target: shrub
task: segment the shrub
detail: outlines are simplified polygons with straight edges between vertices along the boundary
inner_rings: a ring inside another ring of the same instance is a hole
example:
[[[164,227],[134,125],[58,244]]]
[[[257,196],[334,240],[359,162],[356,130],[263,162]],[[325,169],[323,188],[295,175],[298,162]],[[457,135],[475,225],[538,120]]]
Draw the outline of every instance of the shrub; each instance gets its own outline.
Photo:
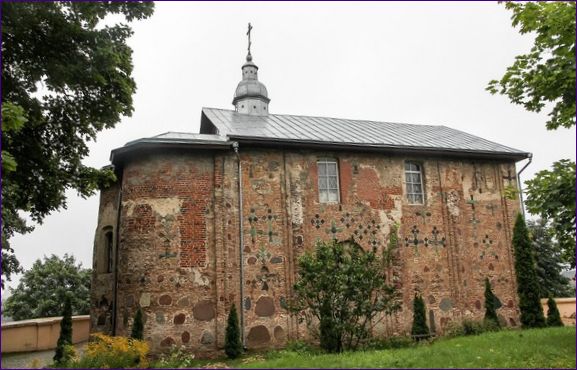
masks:
[[[141,340],[143,340],[143,332],[144,326],[143,321],[142,312],[141,308],[138,308],[135,315],[131,332],[131,338]]]
[[[381,338],[377,338],[373,339],[367,344],[366,349],[377,350],[398,349],[411,347],[415,345],[414,341],[411,337],[407,336],[390,336],[392,337]]]
[[[243,350],[240,335],[239,325],[237,311],[234,303],[233,303],[230,310],[227,323],[225,338],[225,352],[228,357],[232,359],[239,357],[241,355]]]
[[[173,346],[168,354],[162,354],[158,360],[151,364],[151,368],[191,368],[198,367],[198,364],[196,362],[194,354],[187,352],[184,347]]]
[[[328,352],[339,352],[349,349],[354,349],[368,340],[370,335],[370,326],[377,315],[391,314],[399,309],[398,292],[387,273],[395,258],[396,238],[392,238],[388,248],[384,248],[382,257],[375,249],[366,251],[358,244],[352,240],[341,242],[334,240],[325,242],[319,241],[312,252],[306,252],[298,259],[298,277],[294,287],[294,295],[290,305],[290,310],[306,321],[308,328],[314,333],[318,330],[321,348]],[[391,234],[396,233],[393,228]]]
[[[552,297],[549,297],[547,303],[548,307],[547,316],[547,326],[564,326],[564,325],[561,319],[560,314],[555,301]]]
[[[484,292],[485,300],[485,312],[484,321],[490,321],[499,328],[500,326],[499,320],[496,312],[497,306],[497,302],[498,302],[497,298],[492,291],[490,282],[487,277],[485,280],[485,294]]]
[[[500,329],[500,326],[492,320],[488,320],[478,321],[469,319],[465,319],[460,323],[454,323],[449,325],[445,333],[445,336],[450,337],[466,336],[475,335],[481,334],[486,332],[497,331]]]
[[[546,324],[540,299],[540,293],[533,255],[532,247],[525,222],[521,214],[518,213],[513,232],[513,243],[515,259],[515,266],[517,282],[517,288],[519,299],[519,306],[521,313],[520,320],[524,328],[539,327],[544,327]]]
[[[53,359],[55,365],[63,365],[71,360],[70,351],[66,350],[66,346],[72,345],[72,311],[71,300],[69,296],[66,296],[64,304],[63,315],[62,319],[60,323],[60,334],[57,343],[57,345]]]
[[[148,368],[148,363],[147,356],[149,351],[149,347],[147,343],[140,340],[124,337],[112,337],[99,333],[91,334],[91,340],[87,346],[81,358],[77,361],[72,362],[68,367],[79,368]]]
[[[415,295],[413,305],[413,322],[411,332],[411,336],[416,340],[426,339],[430,336],[430,332],[426,322],[426,310],[425,303],[422,297],[416,294]]]
[[[311,353],[309,354],[319,353],[318,349],[309,343],[302,340],[292,340],[287,343],[286,350],[291,352],[295,352],[300,354],[304,354]]]

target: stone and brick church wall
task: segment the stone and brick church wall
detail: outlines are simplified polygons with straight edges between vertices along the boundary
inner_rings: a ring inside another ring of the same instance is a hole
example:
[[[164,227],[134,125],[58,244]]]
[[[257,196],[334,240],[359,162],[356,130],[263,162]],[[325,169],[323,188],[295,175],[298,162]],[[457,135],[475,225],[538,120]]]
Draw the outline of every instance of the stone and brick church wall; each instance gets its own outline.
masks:
[[[499,311],[504,322],[515,326],[518,317],[511,246],[512,221],[519,208],[518,200],[505,199],[505,187],[515,186],[514,164],[489,161],[453,160],[391,156],[382,154],[301,150],[248,149],[241,146],[243,251],[244,279],[240,282],[238,163],[233,151],[220,152],[200,151],[142,155],[126,163],[123,170],[118,259],[117,334],[128,335],[137,306],[142,307],[145,314],[145,338],[151,342],[153,351],[165,350],[173,344],[185,346],[199,352],[223,349],[227,315],[233,302],[243,311],[246,343],[249,348],[284,346],[288,339],[308,337],[306,327],[288,314],[286,305],[295,280],[297,257],[314,246],[317,240],[352,239],[365,248],[385,248],[392,225],[397,225],[399,236],[398,262],[387,274],[402,292],[402,311],[390,317],[381,317],[374,321],[373,333],[379,335],[405,334],[410,330],[414,293],[422,294],[427,304],[429,324],[440,334],[451,321],[459,321],[467,317],[478,319],[484,315],[483,282],[488,277],[503,306]],[[317,161],[321,158],[335,158],[339,167],[340,202],[332,204],[319,203]],[[99,286],[93,289],[92,330],[106,331],[110,326],[111,309],[98,303],[101,296],[109,303],[113,298],[113,274],[94,274]],[[117,185],[101,193],[99,227],[95,241],[95,264],[100,249],[102,228],[108,224],[115,228],[119,189]],[[422,165],[425,200],[423,205],[410,205],[406,198],[404,164],[407,159]],[[95,325],[106,311],[104,325]],[[241,303],[241,282],[244,298]]]

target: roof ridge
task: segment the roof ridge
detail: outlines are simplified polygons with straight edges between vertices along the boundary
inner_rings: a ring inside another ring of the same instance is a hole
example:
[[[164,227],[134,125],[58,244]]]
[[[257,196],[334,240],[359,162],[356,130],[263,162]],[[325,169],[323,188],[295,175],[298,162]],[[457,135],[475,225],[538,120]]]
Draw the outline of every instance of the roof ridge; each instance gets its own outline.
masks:
[[[294,117],[301,117],[321,119],[328,119],[349,121],[364,122],[369,122],[379,124],[392,124],[413,126],[426,127],[440,127],[451,128],[444,125],[418,124],[420,123],[393,122],[389,121],[379,121],[364,119],[360,119],[344,118],[314,115],[304,115],[284,114],[270,113],[269,111],[269,115],[275,116]],[[235,113],[239,113],[234,110],[219,108],[203,107],[202,110],[207,109],[225,111]]]

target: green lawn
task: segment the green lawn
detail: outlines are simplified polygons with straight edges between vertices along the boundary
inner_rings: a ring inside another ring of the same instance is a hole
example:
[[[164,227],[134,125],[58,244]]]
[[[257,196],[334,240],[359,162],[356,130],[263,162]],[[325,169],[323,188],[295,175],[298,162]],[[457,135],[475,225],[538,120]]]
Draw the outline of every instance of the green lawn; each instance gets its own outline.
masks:
[[[232,361],[228,360],[212,361],[199,361],[194,366],[215,366],[220,367],[263,368],[426,368],[575,368],[576,343],[574,327],[525,330],[509,330],[472,336],[445,339],[441,338],[430,344],[424,344],[409,348],[388,350],[378,350],[351,352],[340,354],[323,354],[299,353],[286,350],[259,354],[248,354],[242,358]]]

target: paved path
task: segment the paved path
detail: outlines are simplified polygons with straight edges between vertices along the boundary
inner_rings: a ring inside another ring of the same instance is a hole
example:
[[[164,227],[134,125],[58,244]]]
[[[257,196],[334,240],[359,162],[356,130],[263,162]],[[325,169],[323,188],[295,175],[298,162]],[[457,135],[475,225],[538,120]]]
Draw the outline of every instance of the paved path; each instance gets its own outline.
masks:
[[[6,354],[2,354],[1,361],[1,369],[27,368],[41,368],[51,363],[54,355],[54,350],[48,350],[44,351],[30,352]],[[76,351],[81,354],[87,342],[83,342],[75,345]]]

